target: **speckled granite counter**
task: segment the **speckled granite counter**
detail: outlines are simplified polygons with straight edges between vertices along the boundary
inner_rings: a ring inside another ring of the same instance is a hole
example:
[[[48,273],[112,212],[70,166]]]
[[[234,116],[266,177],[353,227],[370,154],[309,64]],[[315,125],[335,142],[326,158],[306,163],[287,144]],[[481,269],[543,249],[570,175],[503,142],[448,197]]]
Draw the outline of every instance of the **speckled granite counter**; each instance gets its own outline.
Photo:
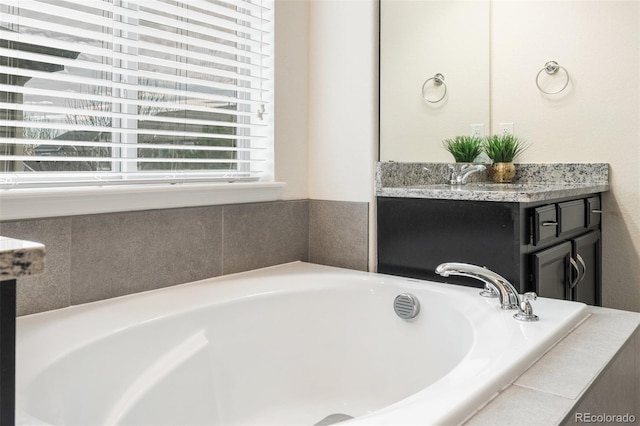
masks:
[[[29,241],[19,240],[0,236],[0,281],[9,280],[24,276],[42,274],[44,271],[45,245]]]
[[[450,163],[401,163],[385,162],[376,164],[376,195],[382,197],[392,197],[513,202],[536,202],[608,191],[608,163],[598,163],[518,164],[513,184],[499,184],[491,183],[486,171],[472,175],[466,185],[448,185],[450,174]],[[460,169],[460,163],[454,166]]]

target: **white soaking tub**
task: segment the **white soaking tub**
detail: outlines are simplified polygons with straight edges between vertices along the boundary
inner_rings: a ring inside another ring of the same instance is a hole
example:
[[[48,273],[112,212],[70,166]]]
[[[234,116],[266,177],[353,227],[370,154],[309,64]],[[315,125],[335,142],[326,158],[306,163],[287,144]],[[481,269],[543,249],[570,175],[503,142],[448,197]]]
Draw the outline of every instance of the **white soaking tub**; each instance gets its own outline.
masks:
[[[354,271],[297,262],[18,318],[17,323],[17,423],[23,425],[317,425],[354,417],[340,425],[403,425],[460,424],[494,396],[588,315],[584,304],[540,298],[532,303],[540,321],[527,323],[514,320],[514,311],[500,310],[497,300],[479,297],[477,289]],[[412,293],[421,303],[420,315],[410,320],[401,319],[393,310],[393,300],[401,293]]]

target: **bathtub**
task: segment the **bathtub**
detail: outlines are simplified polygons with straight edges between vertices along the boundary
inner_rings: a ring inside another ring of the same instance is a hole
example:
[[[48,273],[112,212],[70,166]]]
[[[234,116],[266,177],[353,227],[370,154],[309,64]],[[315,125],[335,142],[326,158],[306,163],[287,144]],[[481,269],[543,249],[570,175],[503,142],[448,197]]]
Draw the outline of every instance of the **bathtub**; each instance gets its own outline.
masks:
[[[513,320],[513,311],[500,310],[496,299],[481,298],[476,289],[298,262],[17,318],[16,418],[19,425],[324,425],[344,419],[343,425],[451,425],[463,423],[588,315],[584,304],[541,298],[532,303],[540,321],[529,323]],[[420,314],[411,320],[402,319],[394,312],[393,301],[400,293],[412,293],[420,302]]]

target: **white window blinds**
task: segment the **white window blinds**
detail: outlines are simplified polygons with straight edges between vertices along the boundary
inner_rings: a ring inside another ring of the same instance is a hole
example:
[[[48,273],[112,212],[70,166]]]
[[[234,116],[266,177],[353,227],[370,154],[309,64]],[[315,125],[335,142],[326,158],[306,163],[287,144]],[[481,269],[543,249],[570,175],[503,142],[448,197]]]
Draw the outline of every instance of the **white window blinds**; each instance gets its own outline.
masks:
[[[272,7],[267,0],[0,0],[0,185],[38,186],[104,182],[115,183],[207,180],[271,180],[272,170],[272,27]]]

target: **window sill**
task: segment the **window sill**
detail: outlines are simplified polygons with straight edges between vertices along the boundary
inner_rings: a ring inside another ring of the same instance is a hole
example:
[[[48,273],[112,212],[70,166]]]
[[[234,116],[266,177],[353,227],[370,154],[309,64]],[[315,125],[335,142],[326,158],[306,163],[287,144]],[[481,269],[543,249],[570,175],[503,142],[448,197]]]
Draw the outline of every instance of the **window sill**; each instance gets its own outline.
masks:
[[[230,204],[272,201],[279,199],[282,189],[286,184],[279,182],[253,182],[249,183],[196,183],[141,185],[87,186],[79,187],[6,189],[0,190],[0,221],[67,216],[115,212]]]

